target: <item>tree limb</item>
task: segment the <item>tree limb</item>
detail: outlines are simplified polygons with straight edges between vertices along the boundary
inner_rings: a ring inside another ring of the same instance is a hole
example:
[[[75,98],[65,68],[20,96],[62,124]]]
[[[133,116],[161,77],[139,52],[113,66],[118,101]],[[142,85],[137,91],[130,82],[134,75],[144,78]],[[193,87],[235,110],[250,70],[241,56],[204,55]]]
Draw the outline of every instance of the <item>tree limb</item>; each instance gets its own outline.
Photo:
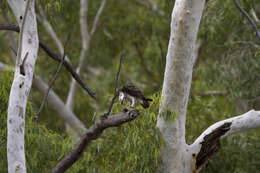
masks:
[[[37,115],[37,119],[38,118],[43,108],[45,103],[47,100],[47,98],[52,86],[54,85],[54,81],[55,82],[60,71],[64,62],[66,54],[65,50],[68,43],[71,37],[72,31],[68,36],[64,46],[64,47],[63,51],[64,50],[62,59],[55,74],[54,75],[54,76],[49,85],[49,87],[45,95],[44,94],[44,98],[41,105]]]
[[[206,163],[211,156],[219,150],[221,146],[219,141],[220,139],[233,134],[245,131],[251,129],[260,127],[260,111],[259,111],[252,110],[248,112],[239,116],[234,117],[224,120],[218,122],[212,125],[203,132],[195,141],[191,146],[192,155],[196,158],[196,163],[197,169],[199,169],[206,164]]]
[[[224,90],[209,90],[211,91],[200,92],[196,93],[199,94],[201,96],[214,96],[212,95],[217,96],[215,95],[219,96],[223,96],[228,94],[228,92]]]
[[[71,63],[66,60],[64,62],[64,66],[66,67],[67,71],[69,71],[74,79],[78,82],[81,87],[93,98],[97,98],[95,96],[95,92],[90,89],[83,81],[80,77],[74,70],[71,64]],[[39,44],[42,49],[53,59],[59,62],[61,62],[62,58],[59,56],[53,51],[49,48],[40,40],[39,39]],[[13,31],[20,32],[20,30],[18,26],[16,25],[12,25],[0,24],[0,30],[8,30]]]
[[[47,32],[55,42],[57,46],[61,56],[62,54],[63,56],[64,49],[63,45],[61,41],[58,37],[51,25],[48,21],[43,9],[42,8],[41,4],[40,4],[39,0],[35,1],[37,2],[38,12],[39,10],[39,15],[37,15],[37,18],[39,22],[43,25]],[[66,60],[70,62],[70,61],[67,55],[65,57]]]
[[[118,69],[116,76],[115,89],[115,94],[112,100],[108,111],[105,115],[106,116],[107,116],[111,113],[114,103],[114,102],[118,95],[118,84],[120,72],[123,59],[123,55],[121,55],[120,60],[119,66]]]
[[[106,2],[106,0],[102,0],[102,1],[97,13],[96,14],[92,27],[90,33],[91,38],[94,33],[95,33],[99,19],[105,6]]]
[[[76,72],[80,75],[83,66],[84,66],[86,59],[88,53],[89,47],[90,42],[93,35],[96,30],[97,24],[99,20],[99,18],[102,12],[105,5],[106,0],[103,0],[95,17],[93,25],[90,34],[88,31],[88,23],[87,19],[88,7],[88,0],[81,0],[80,3],[80,10],[79,14],[80,18],[80,27],[82,42],[82,49],[81,49],[79,62],[77,67]],[[74,102],[76,94],[76,87],[75,82],[73,79],[71,82],[69,93],[67,97],[66,103],[67,107],[68,105],[72,110],[74,106]]]
[[[251,19],[246,11],[242,9],[240,5],[237,0],[233,0],[235,4],[238,9],[246,18],[253,27],[255,30],[256,34],[260,41],[260,32],[257,27],[257,26],[252,19]]]
[[[118,114],[116,115],[112,115],[106,118],[103,118],[99,120],[92,126],[88,129],[88,130],[80,140],[76,147],[74,148],[70,154],[65,157],[55,166],[51,172],[52,173],[63,173],[69,168],[80,158],[90,142],[98,138],[106,128],[115,127],[117,127],[123,124],[131,121],[138,117],[140,111],[136,110],[132,110],[125,113]]]

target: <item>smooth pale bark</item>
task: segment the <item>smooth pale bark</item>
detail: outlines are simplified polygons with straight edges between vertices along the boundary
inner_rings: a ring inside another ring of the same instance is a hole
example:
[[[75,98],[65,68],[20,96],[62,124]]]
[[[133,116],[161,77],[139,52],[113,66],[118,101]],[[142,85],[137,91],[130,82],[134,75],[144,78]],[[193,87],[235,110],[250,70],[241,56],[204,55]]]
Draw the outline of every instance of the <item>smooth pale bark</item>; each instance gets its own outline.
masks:
[[[186,112],[190,89],[191,83],[193,66],[195,59],[194,52],[198,29],[204,6],[206,0],[176,0],[172,14],[171,31],[166,60],[166,67],[164,76],[164,80],[162,92],[162,97],[157,124],[162,134],[166,144],[165,150],[163,151],[161,156],[162,160],[161,171],[165,173],[170,173],[191,172],[192,168],[190,162],[191,158],[188,152],[188,146],[185,141],[185,130]]]
[[[158,115],[157,125],[161,132],[166,145],[164,150],[161,155],[162,163],[161,162],[160,172],[165,173],[192,173],[199,172],[202,167],[207,163],[209,158],[220,149],[220,139],[231,134],[242,132],[254,128],[260,128],[260,111],[256,111],[252,110],[242,115],[221,121],[214,124],[204,131],[192,145],[187,145],[185,138],[185,126],[187,106],[191,84],[193,66],[196,59],[196,39],[199,25],[205,2],[204,0],[176,0],[173,12],[172,11],[171,32],[170,39],[168,47],[168,51],[166,59],[166,66],[162,94],[162,99]]]
[[[233,117],[216,123],[207,128],[196,140],[191,146],[194,153],[198,153],[201,147],[201,142],[202,142],[204,137],[223,124],[229,122],[227,123],[232,123],[230,127],[230,130],[222,136],[222,138],[233,134],[245,131],[251,129],[260,127],[260,111],[250,110],[250,111],[246,113],[239,116]]]
[[[25,113],[28,96],[31,88],[32,81],[35,61],[36,61],[38,50],[38,38],[36,18],[35,14],[34,5],[34,0],[23,1],[17,0],[8,0],[9,5],[11,8],[21,29],[17,55],[16,62],[14,78],[11,89],[10,94],[8,107],[7,130],[7,147],[8,169],[8,173],[26,173],[26,164],[24,147],[25,117]],[[23,68],[24,70],[24,75],[23,72]]]

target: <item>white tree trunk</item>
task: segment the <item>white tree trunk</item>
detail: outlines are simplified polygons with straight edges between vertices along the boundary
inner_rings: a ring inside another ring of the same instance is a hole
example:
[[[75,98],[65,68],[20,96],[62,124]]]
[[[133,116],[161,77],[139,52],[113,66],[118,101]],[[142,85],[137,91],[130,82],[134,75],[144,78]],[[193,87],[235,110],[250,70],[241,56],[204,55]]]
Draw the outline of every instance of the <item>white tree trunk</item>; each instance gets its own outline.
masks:
[[[19,0],[7,0],[12,10],[21,29],[20,36],[18,52],[16,60],[16,64],[14,78],[12,85],[9,100],[8,109],[7,130],[8,128],[7,137],[7,146],[8,168],[8,173],[26,173],[26,164],[24,147],[25,117],[25,113],[28,96],[31,88],[32,81],[35,61],[36,61],[38,50],[38,38],[36,18],[35,14],[34,5],[34,0],[23,1]]]
[[[166,60],[166,66],[162,94],[162,99],[160,107],[157,125],[161,132],[165,141],[166,145],[165,151],[163,151],[161,156],[162,160],[161,170],[165,173],[187,173],[192,171],[191,162],[191,157],[188,151],[189,148],[185,140],[185,130],[186,112],[190,89],[191,83],[193,66],[195,57],[194,52],[198,29],[204,6],[206,0],[176,0],[172,15],[171,28],[171,32]]]
[[[165,141],[166,145],[164,150],[161,154],[162,163],[160,168],[160,172],[165,173],[192,173],[199,172],[202,167],[207,163],[210,157],[220,149],[220,139],[226,136],[253,128],[260,128],[260,111],[256,111],[252,110],[240,116],[228,119],[215,123],[202,133],[198,139],[191,145],[187,145],[185,139],[185,130],[186,112],[191,83],[193,66],[196,58],[196,40],[198,29],[204,6],[206,0],[176,0],[173,12],[172,13],[171,32],[166,61],[166,66],[162,94],[162,99],[158,115],[157,125],[161,132]]]

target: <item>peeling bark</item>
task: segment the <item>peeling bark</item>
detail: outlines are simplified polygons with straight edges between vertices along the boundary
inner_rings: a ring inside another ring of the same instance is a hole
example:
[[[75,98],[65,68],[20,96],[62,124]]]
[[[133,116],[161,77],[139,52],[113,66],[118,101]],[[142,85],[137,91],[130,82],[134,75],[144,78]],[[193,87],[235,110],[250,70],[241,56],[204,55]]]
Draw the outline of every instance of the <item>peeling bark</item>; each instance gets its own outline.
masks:
[[[231,122],[227,122],[222,125],[214,130],[209,134],[204,137],[202,142],[199,144],[201,144],[201,148],[198,154],[196,156],[194,153],[193,158],[195,155],[196,159],[196,168],[197,170],[203,167],[208,161],[211,156],[220,150],[221,146],[220,139],[226,132],[230,130]]]

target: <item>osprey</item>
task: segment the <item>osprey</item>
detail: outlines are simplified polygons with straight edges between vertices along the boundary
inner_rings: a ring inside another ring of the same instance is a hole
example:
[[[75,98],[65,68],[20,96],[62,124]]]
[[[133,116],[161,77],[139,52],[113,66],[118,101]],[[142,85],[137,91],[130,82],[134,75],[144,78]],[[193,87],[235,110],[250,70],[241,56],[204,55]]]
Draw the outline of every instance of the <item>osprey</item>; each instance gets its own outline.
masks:
[[[121,103],[121,105],[124,101],[125,100],[127,101],[129,106],[134,107],[135,103],[140,103],[144,109],[149,107],[149,102],[153,100],[145,97],[139,89],[134,86],[127,85],[129,86],[124,86],[118,90],[119,94],[119,100]],[[132,102],[131,104],[130,106],[130,102]]]

